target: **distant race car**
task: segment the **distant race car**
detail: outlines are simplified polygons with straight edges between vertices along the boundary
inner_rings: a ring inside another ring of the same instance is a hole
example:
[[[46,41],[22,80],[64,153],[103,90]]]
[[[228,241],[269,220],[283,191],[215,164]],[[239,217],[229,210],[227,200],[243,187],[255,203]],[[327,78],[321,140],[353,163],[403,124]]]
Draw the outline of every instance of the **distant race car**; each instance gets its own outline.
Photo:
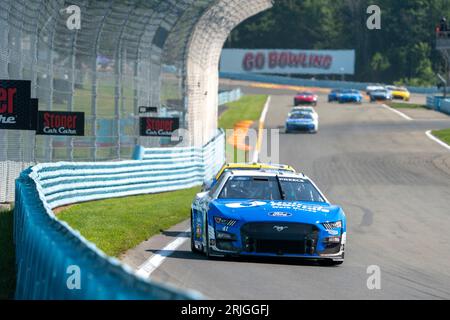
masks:
[[[290,112],[289,115],[289,116],[296,112],[303,112],[310,113],[314,118],[318,119],[319,117],[317,113],[313,107],[309,107],[304,106],[300,107],[293,107]]]
[[[342,90],[338,95],[338,102],[341,103],[362,103],[363,98],[361,93],[357,90]]]
[[[339,89],[334,89],[336,90],[332,90],[328,96],[328,102],[331,102],[338,101],[338,96],[341,92],[343,90]]]
[[[191,251],[198,253],[204,253],[207,257],[250,256],[286,257],[313,259],[324,265],[336,265],[344,263],[346,239],[346,217],[342,207],[331,205],[313,182],[303,174],[239,170],[225,172],[210,191],[197,194],[191,208]]]
[[[285,127],[286,133],[290,133],[296,131],[305,131],[313,133],[318,133],[319,122],[317,118],[309,112],[300,111],[289,114],[286,120]]]
[[[370,95],[370,93],[377,90],[382,90],[387,88],[381,84],[372,84],[374,85],[370,85],[366,87],[366,91],[367,95]]]
[[[317,105],[318,97],[317,95],[311,92],[299,92],[294,98],[294,106],[305,105],[311,105],[315,106]]]
[[[207,181],[203,184],[202,191],[206,191],[213,187],[223,174],[229,171],[234,170],[234,171],[239,170],[260,170],[271,171],[280,173],[285,172],[294,173],[297,171],[292,167],[287,165],[281,164],[276,164],[254,163],[225,163],[222,167],[211,181]]]
[[[392,100],[392,95],[390,91],[386,89],[378,89],[373,91],[372,91],[369,96],[370,96],[370,100],[371,102],[380,101]]]
[[[393,99],[403,100],[404,101],[409,101],[410,99],[410,93],[406,88],[402,87],[388,86],[387,89],[391,92]]]

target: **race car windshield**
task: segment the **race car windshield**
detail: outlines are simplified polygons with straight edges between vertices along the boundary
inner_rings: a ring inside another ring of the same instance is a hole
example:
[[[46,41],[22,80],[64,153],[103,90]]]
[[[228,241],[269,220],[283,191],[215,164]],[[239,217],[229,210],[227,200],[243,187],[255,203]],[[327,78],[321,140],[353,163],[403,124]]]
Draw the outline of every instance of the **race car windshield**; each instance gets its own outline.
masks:
[[[292,119],[307,119],[311,120],[312,119],[312,115],[310,113],[302,112],[297,112],[293,113],[290,117]]]
[[[284,200],[289,201],[319,202],[325,202],[325,201],[318,191],[310,181],[301,179],[291,178],[279,177],[280,187],[282,191]]]
[[[276,200],[314,202],[325,202],[318,191],[311,182],[301,179],[295,179],[280,177],[244,177],[234,176],[229,179],[221,191],[218,197],[220,199],[235,199],[258,200]]]

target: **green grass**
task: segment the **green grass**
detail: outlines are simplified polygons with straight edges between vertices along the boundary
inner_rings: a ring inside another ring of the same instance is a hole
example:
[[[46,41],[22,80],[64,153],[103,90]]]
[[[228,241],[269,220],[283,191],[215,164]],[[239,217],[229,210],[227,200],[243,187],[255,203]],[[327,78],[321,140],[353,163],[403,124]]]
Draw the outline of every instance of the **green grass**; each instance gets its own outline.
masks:
[[[233,129],[237,122],[243,120],[248,120],[257,121],[260,117],[265,104],[267,100],[267,95],[248,95],[241,98],[240,100],[227,104],[227,109],[223,112],[219,118],[219,127],[225,129]],[[245,151],[236,149],[231,145],[227,143],[226,146],[226,154],[227,162],[249,162],[248,155]]]
[[[450,145],[450,129],[443,129],[445,130],[440,130],[432,131],[432,134],[449,145]]]
[[[13,211],[7,211],[0,209],[0,300],[9,299],[13,299],[15,288],[15,252],[13,242]]]
[[[389,102],[388,104],[391,108],[400,109],[426,109],[426,105],[408,103],[394,102]]]
[[[267,99],[267,95],[248,95],[241,98],[240,100],[227,104],[227,109],[222,114],[219,119],[219,127],[226,129],[233,129],[236,123],[241,120],[250,120],[255,121],[259,119],[264,106]]]
[[[136,196],[103,200],[78,204],[68,208],[57,215],[59,219],[67,222],[70,226],[79,231],[86,238],[94,243],[107,254],[116,257],[127,250],[133,248],[155,234],[189,218],[190,214],[190,205],[195,195],[200,189],[196,187],[189,189],[165,193]]]

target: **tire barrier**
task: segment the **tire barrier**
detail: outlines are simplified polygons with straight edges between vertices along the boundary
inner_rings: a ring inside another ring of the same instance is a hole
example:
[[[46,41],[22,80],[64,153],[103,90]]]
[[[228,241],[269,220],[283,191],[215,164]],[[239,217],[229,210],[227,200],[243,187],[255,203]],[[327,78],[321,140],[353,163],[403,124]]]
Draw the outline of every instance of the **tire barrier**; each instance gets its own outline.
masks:
[[[74,203],[109,198],[176,190],[199,185],[222,165],[225,159],[224,144],[224,135],[222,131],[213,140],[202,148],[193,148],[141,149],[135,154],[143,154],[145,159],[129,161],[88,163],[72,163],[66,162],[39,164],[22,172],[16,182],[16,197],[14,213],[14,239],[16,250],[17,281],[15,299],[185,299],[197,299],[201,296],[194,292],[182,291],[167,285],[157,284],[136,275],[133,270],[114,258],[109,257],[66,223],[57,219],[52,210],[57,207]]]
[[[245,74],[230,73],[220,72],[220,78],[228,79],[232,80],[249,81],[295,86],[314,87],[337,89],[343,89],[350,88],[364,91],[370,83],[342,81],[314,80],[303,79],[278,76],[266,75],[249,73]],[[413,87],[407,86],[408,90],[412,93],[421,94],[436,94],[442,92],[436,87]]]

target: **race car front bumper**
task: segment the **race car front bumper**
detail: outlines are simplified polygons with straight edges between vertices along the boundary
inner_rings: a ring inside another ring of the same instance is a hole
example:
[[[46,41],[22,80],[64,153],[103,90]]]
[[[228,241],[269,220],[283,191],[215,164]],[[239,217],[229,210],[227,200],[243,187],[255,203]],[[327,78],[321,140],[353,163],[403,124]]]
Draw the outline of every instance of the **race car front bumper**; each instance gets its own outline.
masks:
[[[224,239],[224,233],[216,230],[210,226],[209,231],[209,253],[213,256],[250,256],[273,257],[287,257],[311,259],[327,259],[335,261],[343,261],[346,239],[346,233],[342,232],[337,236],[331,236],[326,232],[314,225],[295,223],[284,225],[287,227],[285,232],[273,231],[273,223],[253,223],[244,225],[240,229],[225,233],[231,235],[226,239]],[[337,238],[334,241],[329,243],[328,239]]]
[[[289,131],[304,131],[308,132],[317,131],[316,126],[314,123],[296,124],[291,123],[287,123],[286,126],[286,130]]]

